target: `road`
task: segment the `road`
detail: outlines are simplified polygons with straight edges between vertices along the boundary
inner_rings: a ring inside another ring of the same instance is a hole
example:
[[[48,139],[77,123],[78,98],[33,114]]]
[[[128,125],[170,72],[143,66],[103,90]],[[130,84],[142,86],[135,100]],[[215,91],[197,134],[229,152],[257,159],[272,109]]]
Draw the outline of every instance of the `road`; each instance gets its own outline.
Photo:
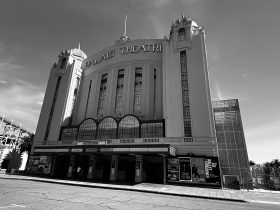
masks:
[[[211,210],[250,209],[279,209],[279,205],[256,204],[215,200],[192,198],[176,196],[163,195],[137,192],[105,189],[84,187],[47,183],[24,180],[0,179],[0,209],[48,209],[96,209],[100,210],[115,209],[136,209],[173,209],[207,209]]]

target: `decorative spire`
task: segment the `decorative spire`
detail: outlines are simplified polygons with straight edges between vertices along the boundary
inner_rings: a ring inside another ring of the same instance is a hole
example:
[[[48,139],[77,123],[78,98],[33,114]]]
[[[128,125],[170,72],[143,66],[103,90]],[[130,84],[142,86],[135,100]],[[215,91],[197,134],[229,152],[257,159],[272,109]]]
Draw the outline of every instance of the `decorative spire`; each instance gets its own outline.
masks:
[[[123,37],[126,37],[126,32],[127,18],[127,13],[125,16],[125,20],[124,33]]]
[[[78,48],[76,48],[80,50],[80,42],[78,42]]]
[[[182,13],[182,19],[186,18],[185,17],[184,13]]]

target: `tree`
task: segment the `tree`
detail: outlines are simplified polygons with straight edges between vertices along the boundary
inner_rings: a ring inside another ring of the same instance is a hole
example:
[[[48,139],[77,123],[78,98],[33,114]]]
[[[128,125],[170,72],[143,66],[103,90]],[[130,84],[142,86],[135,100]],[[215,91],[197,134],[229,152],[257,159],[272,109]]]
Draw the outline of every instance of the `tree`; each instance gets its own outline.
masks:
[[[249,163],[250,167],[251,166],[257,165],[256,164],[254,161],[250,160]]]
[[[275,168],[279,168],[280,166],[280,161],[277,159],[275,159],[271,161],[271,166]]]
[[[19,166],[20,168],[22,162],[22,158],[21,155],[22,155],[19,150],[15,149],[12,149],[6,156],[4,159],[4,161],[8,161],[9,162],[8,165],[7,169],[8,171],[12,169],[19,169]]]
[[[32,134],[24,137],[22,142],[19,146],[20,151],[21,155],[23,152],[27,152],[28,154],[29,155],[31,151],[33,141],[34,135]]]

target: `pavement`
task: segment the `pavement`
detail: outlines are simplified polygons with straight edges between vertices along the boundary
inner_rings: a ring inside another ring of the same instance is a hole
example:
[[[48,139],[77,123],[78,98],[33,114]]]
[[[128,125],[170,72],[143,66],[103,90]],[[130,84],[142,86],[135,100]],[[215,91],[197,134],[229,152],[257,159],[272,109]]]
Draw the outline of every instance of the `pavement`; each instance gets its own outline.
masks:
[[[32,176],[20,175],[16,175],[0,173],[0,179],[7,179],[26,180],[42,182],[69,185],[77,186],[98,188],[118,190],[123,190],[143,192],[150,193],[170,195],[186,197],[193,197],[198,198],[220,200],[242,202],[256,203],[271,204],[280,205],[280,191],[250,190],[240,190],[224,189],[202,188],[204,187],[186,186],[168,185],[160,184],[146,183],[134,184],[134,185],[98,183],[82,181],[67,180],[47,178],[38,177]]]

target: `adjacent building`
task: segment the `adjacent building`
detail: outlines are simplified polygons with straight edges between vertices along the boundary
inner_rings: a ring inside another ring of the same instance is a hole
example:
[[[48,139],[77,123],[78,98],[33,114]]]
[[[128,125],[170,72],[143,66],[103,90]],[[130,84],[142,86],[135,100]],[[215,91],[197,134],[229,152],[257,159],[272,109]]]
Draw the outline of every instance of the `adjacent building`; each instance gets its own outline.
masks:
[[[48,174],[55,177],[110,181],[133,182],[174,183],[195,183],[215,185],[221,185],[216,133],[210,93],[205,43],[205,34],[204,29],[188,18],[183,17],[171,25],[170,35],[160,39],[140,39],[134,40],[124,35],[111,46],[89,56],[84,53],[79,46],[74,49],[62,51],[58,58],[58,62],[52,67],[35,136],[32,155],[29,160],[27,170],[28,172]]]
[[[232,180],[237,180],[240,184],[248,186],[251,182],[251,177],[250,173],[249,162],[246,145],[242,123],[240,111],[239,104],[237,99],[233,99],[229,100],[222,100],[213,102],[213,108],[215,120],[215,124],[218,147],[219,159],[221,171],[225,185],[231,184]]]

